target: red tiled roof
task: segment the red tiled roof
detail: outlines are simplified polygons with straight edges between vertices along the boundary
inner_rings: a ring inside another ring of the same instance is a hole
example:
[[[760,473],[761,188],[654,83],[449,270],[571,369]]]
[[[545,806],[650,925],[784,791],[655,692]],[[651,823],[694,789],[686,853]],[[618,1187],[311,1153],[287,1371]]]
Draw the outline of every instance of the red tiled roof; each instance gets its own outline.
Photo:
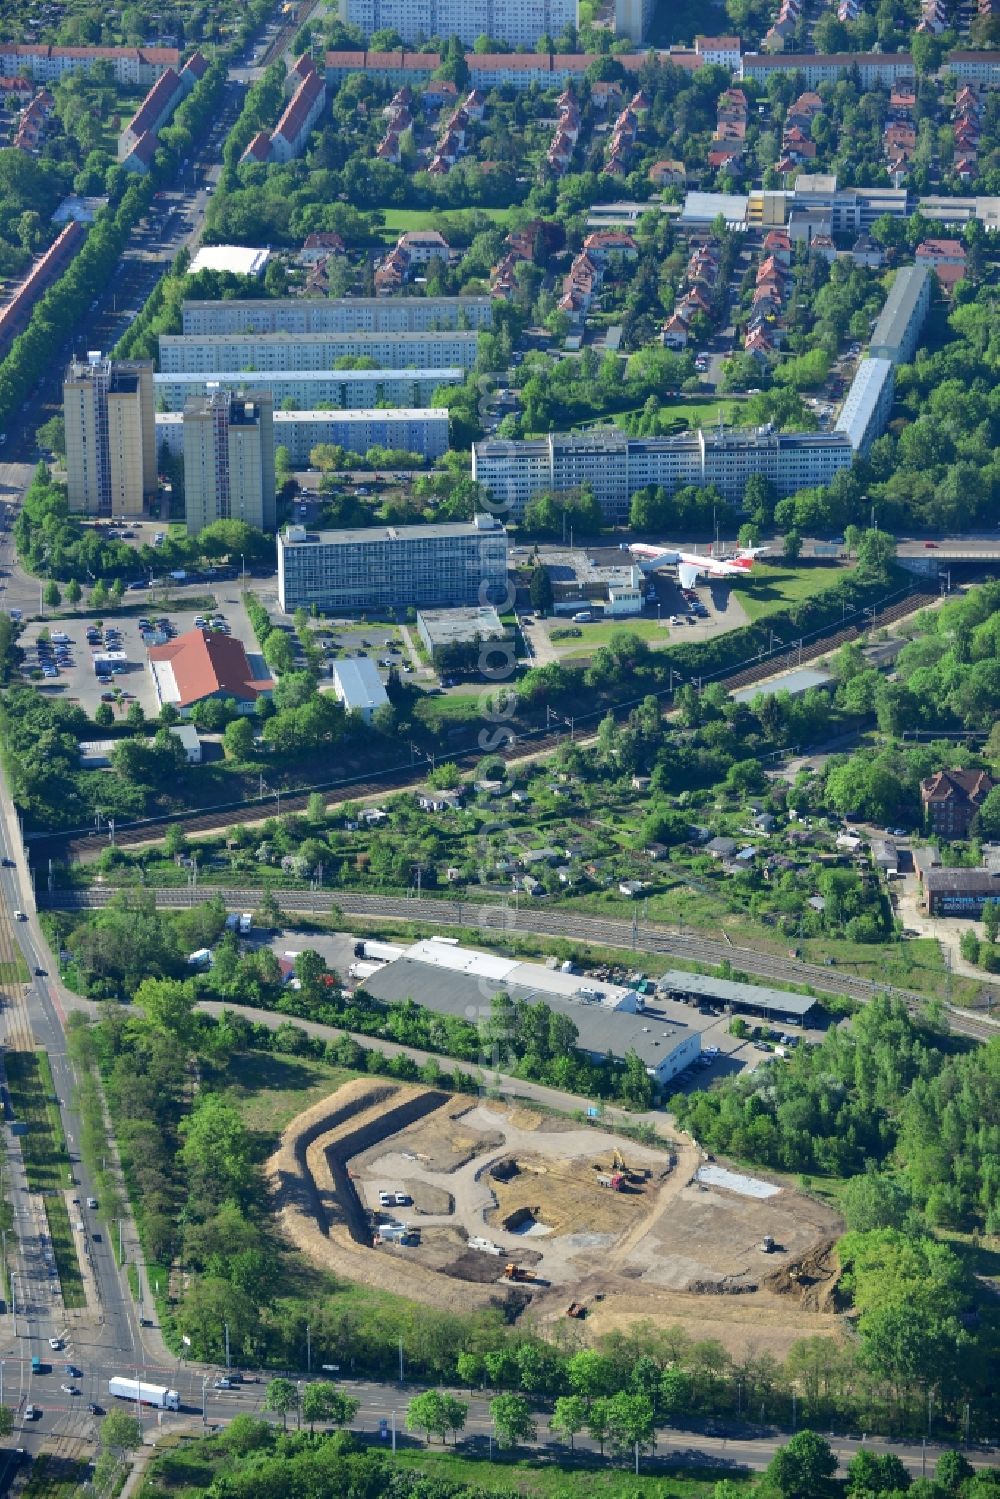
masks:
[[[136,141],[129,155],[134,157],[148,167],[152,162],[157,148],[157,138],[154,132],[146,131]]]
[[[209,66],[208,62],[200,50],[196,50],[185,64],[182,72],[188,72],[194,75],[199,80],[203,77]]]
[[[978,802],[984,799],[995,783],[986,771],[971,769],[940,770],[929,778],[921,782],[921,794],[925,803],[938,803],[953,799]]]
[[[245,149],[241,160],[252,158],[265,164],[269,158],[271,140],[270,133],[266,130],[260,130],[253,136]]]
[[[180,707],[187,707],[218,693],[233,697],[240,701],[253,701],[274,687],[270,679],[254,680],[246,653],[240,641],[221,633],[204,630],[192,630],[161,646],[149,648],[148,655],[151,662],[165,662],[171,665],[179,693]]]
[[[292,144],[296,142],[317,99],[326,86],[320,74],[313,68],[303,78],[275,128],[274,135],[280,134]]]
[[[151,129],[155,129],[163,112],[167,107],[182,90],[179,77],[172,67],[168,67],[152,86],[127,127],[132,134],[138,136]]]

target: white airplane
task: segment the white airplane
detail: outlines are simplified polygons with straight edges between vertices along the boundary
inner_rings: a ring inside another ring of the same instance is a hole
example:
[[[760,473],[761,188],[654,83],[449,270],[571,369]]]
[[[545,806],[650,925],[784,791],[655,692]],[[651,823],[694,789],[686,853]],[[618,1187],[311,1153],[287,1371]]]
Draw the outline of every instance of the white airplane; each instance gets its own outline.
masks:
[[[742,576],[751,570],[757,557],[767,552],[765,547],[740,547],[731,558],[717,558],[667,547],[657,547],[642,543],[622,544],[622,549],[628,551],[643,572],[655,572],[664,567],[676,566],[679,585],[683,588],[692,588],[700,577],[717,578]]]

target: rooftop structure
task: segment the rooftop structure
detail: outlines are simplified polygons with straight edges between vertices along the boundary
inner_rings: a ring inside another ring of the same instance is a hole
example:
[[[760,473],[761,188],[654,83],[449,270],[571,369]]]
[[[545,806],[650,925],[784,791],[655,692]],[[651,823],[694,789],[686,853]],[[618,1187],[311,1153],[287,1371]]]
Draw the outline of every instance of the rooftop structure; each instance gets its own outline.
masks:
[[[930,267],[926,262],[905,267],[897,272],[885,304],[873,332],[869,351],[872,358],[889,360],[894,364],[910,362],[915,352],[920,333],[930,305],[932,280]]]
[[[211,699],[234,699],[241,714],[255,712],[257,699],[271,692],[274,682],[252,665],[241,642],[220,632],[197,629],[185,633],[166,644],[149,648],[147,655],[159,705],[170,702],[184,715],[198,703]]]
[[[313,605],[333,612],[378,607],[439,607],[481,604],[484,599],[507,600],[507,532],[489,515],[479,515],[473,522],[312,532],[301,526],[291,526],[278,536],[278,599],[283,612]]]
[[[803,1022],[817,1003],[813,997],[770,987],[737,982],[678,970],[667,970],[656,983],[658,992],[676,996],[685,995],[731,1007],[736,1011],[763,1015],[786,1021]]]
[[[473,329],[492,327],[492,300],[487,296],[422,297],[410,296],[394,298],[379,297],[240,299],[216,301],[193,300],[182,303],[182,331],[184,335],[349,333],[428,332],[466,327]]]
[[[759,696],[770,697],[786,692],[793,697],[800,696],[811,690],[830,686],[835,680],[831,673],[811,667],[801,667],[774,677],[768,681],[752,685],[735,691],[731,695],[735,701],[749,703]]]
[[[248,276],[257,277],[263,274],[270,256],[269,249],[257,249],[232,245],[212,245],[199,247],[190,264],[188,273],[193,275],[203,270],[210,270]]]
[[[356,713],[367,723],[371,723],[375,713],[380,707],[388,705],[389,700],[376,667],[369,657],[334,661],[332,671],[335,695],[348,713]]]
[[[891,411],[894,386],[894,366],[891,360],[884,358],[869,358],[861,361],[836,422],[835,429],[844,432],[856,454],[866,455],[873,441],[884,432]]]
[[[514,1000],[543,1004],[571,1020],[578,1030],[578,1048],[596,1059],[610,1053],[621,1061],[633,1049],[657,1082],[666,1084],[700,1055],[700,1035],[679,1025],[642,1015],[642,999],[635,991],[550,968],[463,947],[446,939],[431,938],[412,944],[401,957],[391,961],[365,980],[365,990],[375,998],[392,1002],[409,998],[433,1011],[474,1020],[489,1015],[492,996],[502,990]]]
[[[448,652],[451,647],[472,645],[479,641],[502,640],[506,632],[497,610],[491,606],[469,606],[442,610],[420,610],[417,615],[417,632],[435,665],[439,656]]]

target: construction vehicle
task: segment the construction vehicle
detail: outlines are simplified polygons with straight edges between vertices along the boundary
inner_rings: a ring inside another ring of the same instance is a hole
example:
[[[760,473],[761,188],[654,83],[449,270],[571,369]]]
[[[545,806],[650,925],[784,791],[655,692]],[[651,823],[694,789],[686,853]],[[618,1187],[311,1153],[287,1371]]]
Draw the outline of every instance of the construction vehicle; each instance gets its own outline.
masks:
[[[618,1192],[622,1191],[626,1183],[626,1177],[620,1172],[609,1173],[600,1174],[597,1179],[598,1185]]]
[[[532,1281],[536,1279],[535,1272],[525,1268],[514,1262],[509,1262],[505,1265],[504,1272],[504,1277],[510,1280],[517,1281]]]
[[[762,1240],[760,1247],[761,1251],[766,1254],[770,1254],[774,1252],[775,1248],[775,1241],[773,1237],[769,1235],[765,1235]]]
[[[586,1315],[586,1308],[583,1304],[574,1301],[567,1307],[566,1315],[572,1318],[583,1319]]]

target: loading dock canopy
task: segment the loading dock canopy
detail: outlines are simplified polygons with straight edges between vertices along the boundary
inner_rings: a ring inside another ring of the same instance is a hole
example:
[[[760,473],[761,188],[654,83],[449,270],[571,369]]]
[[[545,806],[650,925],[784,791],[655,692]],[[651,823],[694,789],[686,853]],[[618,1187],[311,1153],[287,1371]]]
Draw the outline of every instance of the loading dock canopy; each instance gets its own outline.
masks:
[[[804,1020],[816,1003],[813,997],[767,987],[742,983],[676,970],[669,970],[659,980],[657,986],[658,992],[675,996],[688,996],[696,999],[731,1005],[734,1009],[800,1021]]]

